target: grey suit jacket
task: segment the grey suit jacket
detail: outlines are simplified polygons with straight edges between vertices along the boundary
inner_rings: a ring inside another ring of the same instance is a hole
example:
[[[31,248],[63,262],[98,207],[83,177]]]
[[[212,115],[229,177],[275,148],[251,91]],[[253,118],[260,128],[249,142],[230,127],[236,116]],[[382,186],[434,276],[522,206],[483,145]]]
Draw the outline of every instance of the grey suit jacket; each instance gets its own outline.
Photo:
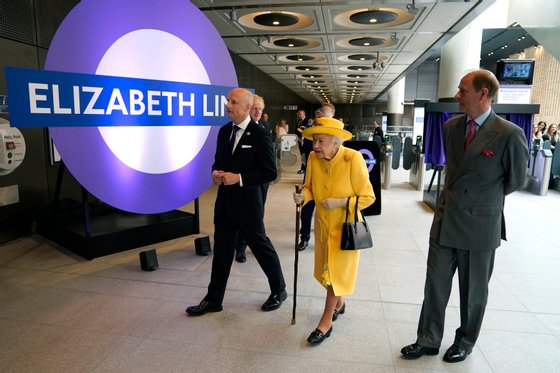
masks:
[[[464,145],[466,130],[466,116],[462,115],[451,119],[444,124],[444,141],[446,160],[446,174],[444,188],[437,205],[430,234],[440,245],[466,250],[479,251],[496,249],[501,243],[500,239],[506,239],[503,212],[505,196],[522,187],[526,179],[528,156],[528,149],[526,137],[520,127],[498,116],[492,111],[486,121],[482,124],[469,148],[465,152]]]

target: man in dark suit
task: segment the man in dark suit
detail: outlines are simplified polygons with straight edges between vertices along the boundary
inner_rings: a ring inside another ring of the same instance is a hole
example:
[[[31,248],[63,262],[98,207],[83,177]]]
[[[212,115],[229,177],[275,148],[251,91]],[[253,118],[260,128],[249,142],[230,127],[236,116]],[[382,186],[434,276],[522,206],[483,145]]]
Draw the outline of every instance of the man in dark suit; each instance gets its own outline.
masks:
[[[383,131],[378,121],[374,119],[373,123],[374,131],[373,130],[373,135],[374,137],[377,136],[382,140],[384,135]]]
[[[304,145],[304,139],[302,135],[302,132],[309,124],[310,119],[306,117],[305,110],[300,109],[297,113],[297,120],[295,126],[295,133],[298,138],[298,145],[300,152],[302,161],[300,170],[297,171],[298,174],[303,174],[305,171],[306,163]]]
[[[267,134],[270,134],[270,131],[268,127],[262,120],[263,112],[265,105],[263,97],[255,94],[253,97],[253,104],[250,110],[250,116],[252,120],[265,130]],[[245,252],[247,247],[247,243],[241,234],[238,234],[236,246],[235,251],[235,258],[237,262],[242,263],[246,262],[246,257]],[[265,183],[261,185],[261,190],[263,194],[263,205],[265,205],[269,183]]]
[[[271,294],[261,308],[264,312],[278,309],[287,297],[286,286],[278,256],[272,244],[266,235],[264,224],[264,206],[261,185],[275,179],[277,174],[272,144],[264,130],[250,118],[249,113],[253,103],[253,94],[246,89],[236,88],[229,93],[226,107],[228,117],[234,121],[222,126],[218,134],[216,151],[212,175],[213,183],[219,186],[214,211],[214,253],[210,281],[207,294],[199,305],[188,307],[186,311],[190,316],[199,316],[209,312],[218,312],[222,310],[222,303],[234,256],[236,236],[239,230],[251,248],[255,257],[268,279]]]
[[[523,186],[526,177],[528,156],[527,140],[521,128],[497,116],[491,109],[491,101],[496,96],[499,86],[497,79],[489,70],[477,70],[467,74],[462,78],[455,96],[461,111],[466,114],[451,119],[444,124],[444,143],[446,159],[446,172],[444,189],[438,201],[431,229],[424,297],[417,333],[416,343],[404,347],[401,351],[404,358],[415,359],[423,355],[438,355],[443,335],[445,311],[450,295],[454,273],[458,270],[461,323],[455,334],[454,342],[445,353],[443,360],[450,363],[463,361],[472,350],[479,334],[487,302],[489,281],[492,273],[496,248],[500,246],[501,239],[506,239],[503,211],[505,196]]]

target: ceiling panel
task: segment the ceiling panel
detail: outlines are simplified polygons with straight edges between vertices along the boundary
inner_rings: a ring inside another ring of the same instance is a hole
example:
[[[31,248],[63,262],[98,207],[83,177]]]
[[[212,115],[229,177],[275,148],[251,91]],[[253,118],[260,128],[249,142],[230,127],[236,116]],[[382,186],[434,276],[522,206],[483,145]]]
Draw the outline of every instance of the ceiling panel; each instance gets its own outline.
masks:
[[[361,93],[352,102],[371,101],[382,95],[403,76],[433,54],[433,46],[441,45],[469,21],[491,5],[495,1],[435,0],[400,0],[344,1],[333,0],[311,1],[300,0],[286,1],[260,0],[232,1],[212,0],[192,0],[202,10],[216,27],[230,50],[309,101],[350,102],[349,87],[360,86]],[[313,89],[310,76],[321,74],[321,86],[329,87],[332,93],[326,98]],[[363,75],[368,77],[353,78],[348,75]]]

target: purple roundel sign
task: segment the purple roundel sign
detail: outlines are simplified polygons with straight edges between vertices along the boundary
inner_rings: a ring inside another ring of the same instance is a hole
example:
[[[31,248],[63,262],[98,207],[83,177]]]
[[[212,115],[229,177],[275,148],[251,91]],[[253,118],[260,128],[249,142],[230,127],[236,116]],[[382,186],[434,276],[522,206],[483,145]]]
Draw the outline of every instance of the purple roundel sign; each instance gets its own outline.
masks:
[[[233,87],[238,85],[235,70],[228,51],[220,35],[204,14],[187,0],[82,0],[63,21],[50,46],[44,70],[89,74]],[[138,213],[157,213],[172,210],[190,202],[204,192],[211,184],[211,166],[213,162],[218,125],[226,123],[221,116],[213,126],[158,126],[50,127],[50,132],[64,163],[77,180],[90,192],[103,201],[122,210]],[[160,92],[159,101],[171,99]]]

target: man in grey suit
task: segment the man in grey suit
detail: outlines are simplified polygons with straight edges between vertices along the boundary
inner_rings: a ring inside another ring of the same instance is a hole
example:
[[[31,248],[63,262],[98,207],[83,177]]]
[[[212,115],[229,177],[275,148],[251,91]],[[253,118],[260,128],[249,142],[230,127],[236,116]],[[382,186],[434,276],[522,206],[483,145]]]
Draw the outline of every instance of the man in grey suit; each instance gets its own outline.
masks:
[[[495,250],[505,238],[505,223],[503,213],[505,196],[523,186],[526,176],[528,156],[527,140],[521,128],[497,116],[491,109],[491,102],[497,93],[499,84],[494,75],[488,70],[477,70],[467,74],[462,78],[455,96],[463,115],[451,119],[444,124],[444,143],[446,159],[445,186],[437,205],[431,229],[424,296],[417,333],[417,342],[402,348],[401,353],[405,359],[416,359],[423,355],[438,355],[443,335],[445,311],[450,295],[454,273],[458,270],[461,323],[456,332],[454,342],[444,355],[443,360],[450,363],[463,361],[472,350],[479,334],[487,302],[489,281],[493,270]]]

